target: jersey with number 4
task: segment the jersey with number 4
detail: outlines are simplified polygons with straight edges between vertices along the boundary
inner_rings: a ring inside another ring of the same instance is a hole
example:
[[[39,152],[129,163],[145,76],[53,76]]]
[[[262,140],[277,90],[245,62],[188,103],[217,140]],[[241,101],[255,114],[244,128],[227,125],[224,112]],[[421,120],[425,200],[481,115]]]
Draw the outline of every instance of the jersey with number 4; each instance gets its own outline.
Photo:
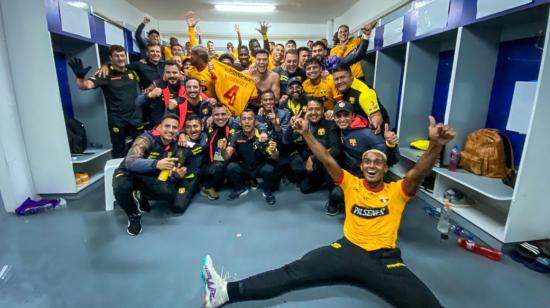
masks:
[[[214,84],[216,94],[219,101],[228,107],[229,110],[233,116],[238,116],[246,107],[250,98],[256,89],[255,81],[252,77],[237,70],[214,59],[210,60],[213,65],[213,71],[216,76]]]

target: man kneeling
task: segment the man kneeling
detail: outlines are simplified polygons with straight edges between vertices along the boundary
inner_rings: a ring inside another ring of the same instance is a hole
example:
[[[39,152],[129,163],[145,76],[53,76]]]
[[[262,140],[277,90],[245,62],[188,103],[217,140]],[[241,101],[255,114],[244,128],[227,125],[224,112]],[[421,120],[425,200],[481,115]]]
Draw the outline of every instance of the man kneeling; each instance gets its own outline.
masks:
[[[385,184],[383,180],[385,174],[388,170],[386,153],[375,149],[368,150],[363,154],[360,166],[364,179],[359,178],[342,169],[330,154],[309,131],[307,118],[296,120],[293,125],[294,130],[302,135],[315,156],[324,166],[335,183],[341,187],[344,193],[346,215],[344,223],[344,237],[327,246],[319,248],[308,253],[300,259],[275,270],[262,273],[237,282],[227,282],[218,275],[213,266],[210,256],[205,257],[202,273],[205,284],[205,293],[203,301],[206,307],[218,307],[228,302],[270,298],[291,290],[327,283],[351,283],[356,284],[379,295],[396,307],[441,307],[440,303],[425,284],[406,267],[396,244],[401,218],[406,204],[417,191],[424,178],[433,167],[444,145],[453,139],[455,135],[454,129],[442,124],[436,124],[434,118],[430,116],[429,135],[431,141],[430,148],[421,156],[416,164],[403,179]]]

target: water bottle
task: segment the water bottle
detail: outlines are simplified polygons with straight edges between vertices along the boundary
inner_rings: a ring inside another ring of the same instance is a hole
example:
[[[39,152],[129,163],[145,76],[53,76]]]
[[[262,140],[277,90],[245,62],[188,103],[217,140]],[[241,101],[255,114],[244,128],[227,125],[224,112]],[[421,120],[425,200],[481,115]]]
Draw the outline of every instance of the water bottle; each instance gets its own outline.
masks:
[[[171,171],[172,170],[161,170],[158,177],[158,180],[163,182],[167,181],[170,175]],[[168,152],[167,157],[168,158],[172,159],[171,156],[172,156],[172,152]]]
[[[457,239],[457,244],[465,249],[473,252],[495,261],[500,261],[502,256],[501,252],[488,247],[483,246],[476,243],[474,241],[462,239]]]
[[[459,161],[459,153],[458,146],[456,145],[454,145],[451,151],[450,157],[450,161],[448,166],[448,170],[453,172],[456,171]]]
[[[441,211],[439,220],[437,226],[438,231],[441,233],[441,239],[447,240],[448,238],[448,233],[450,226],[450,214],[449,201],[445,199],[445,203],[444,206]]]
[[[460,237],[463,238],[470,240],[474,240],[475,238],[475,236],[469,231],[458,225],[451,225],[450,227],[450,231]]]

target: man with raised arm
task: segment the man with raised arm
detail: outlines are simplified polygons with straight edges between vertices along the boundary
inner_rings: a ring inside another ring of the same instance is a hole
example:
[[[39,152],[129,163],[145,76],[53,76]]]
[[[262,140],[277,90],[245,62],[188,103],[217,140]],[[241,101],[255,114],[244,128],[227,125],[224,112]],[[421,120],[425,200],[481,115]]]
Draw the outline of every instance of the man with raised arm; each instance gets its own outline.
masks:
[[[146,16],[136,30],[134,36],[136,40],[138,46],[140,50],[141,56],[143,59],[147,58],[147,46],[151,44],[152,45],[158,45],[162,47],[162,54],[164,57],[164,59],[171,59],[172,55],[170,47],[161,45],[161,41],[160,34],[156,29],[152,29],[147,32],[147,38],[144,38],[142,34],[146,24],[150,23],[150,18]]]
[[[309,252],[300,259],[275,270],[262,273],[237,282],[228,282],[220,277],[214,268],[210,256],[205,257],[202,273],[205,284],[205,291],[203,302],[205,307],[218,307],[226,303],[270,298],[292,290],[327,283],[353,283],[377,294],[396,307],[441,307],[440,303],[430,290],[405,264],[397,247],[398,231],[405,206],[418,190],[424,178],[431,170],[445,145],[453,139],[456,133],[452,128],[442,124],[436,124],[435,119],[430,116],[428,130],[431,142],[429,148],[419,159],[414,167],[408,171],[404,179],[387,183],[383,182],[384,174],[389,170],[386,161],[386,154],[379,150],[369,150],[365,152],[361,163],[364,179],[356,177],[341,168],[324,146],[319,143],[309,130],[308,119],[297,118],[293,125],[294,130],[301,134],[315,156],[325,167],[333,181],[343,189],[345,196],[346,217],[344,223],[344,237],[328,245]]]
[[[126,153],[126,137],[136,138],[143,129],[141,109],[136,107],[135,102],[139,94],[139,77],[135,71],[127,69],[126,64],[126,50],[121,45],[111,45],[109,52],[111,63],[108,67],[108,77],[91,77],[88,79],[84,79],[91,68],[91,65],[85,68],[80,58],[72,58],[68,63],[72,70],[76,78],[76,83],[80,90],[89,90],[101,88],[105,99],[107,114],[108,125],[112,147],[112,158],[118,158],[123,157]]]

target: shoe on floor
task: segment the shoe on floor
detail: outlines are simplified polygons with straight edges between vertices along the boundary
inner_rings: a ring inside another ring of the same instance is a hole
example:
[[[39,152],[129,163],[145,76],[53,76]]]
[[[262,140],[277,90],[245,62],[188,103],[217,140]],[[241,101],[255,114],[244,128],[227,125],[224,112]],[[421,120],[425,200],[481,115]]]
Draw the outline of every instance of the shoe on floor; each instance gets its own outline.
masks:
[[[139,212],[142,213],[148,213],[151,211],[151,207],[147,199],[144,198],[141,192],[142,191],[137,190],[132,192],[132,196],[134,201],[137,206]]]
[[[127,233],[130,235],[135,236],[141,233],[142,229],[141,222],[141,215],[139,214],[135,214],[128,217],[128,222]]]
[[[259,184],[257,180],[258,179],[252,178],[250,181],[250,187],[252,190],[256,190],[259,186]]]
[[[208,188],[202,187],[200,193],[203,196],[210,200],[215,200],[219,199],[219,193],[213,188],[212,187]]]
[[[221,306],[228,301],[227,285],[227,281],[225,280],[218,274],[213,265],[211,257],[207,255],[204,259],[204,262],[202,270],[202,276],[205,286],[205,290],[203,296],[203,301],[204,307],[209,308],[216,308]]]
[[[272,192],[267,190],[264,190],[262,194],[265,199],[266,203],[270,205],[274,205],[276,203],[276,199]]]
[[[239,189],[232,191],[228,197],[228,200],[234,200],[239,198],[242,196],[246,195],[249,191],[247,188],[241,188],[243,189]]]
[[[326,209],[326,215],[333,216],[337,215],[339,213],[339,209],[338,205],[334,204],[329,201],[327,204]]]

